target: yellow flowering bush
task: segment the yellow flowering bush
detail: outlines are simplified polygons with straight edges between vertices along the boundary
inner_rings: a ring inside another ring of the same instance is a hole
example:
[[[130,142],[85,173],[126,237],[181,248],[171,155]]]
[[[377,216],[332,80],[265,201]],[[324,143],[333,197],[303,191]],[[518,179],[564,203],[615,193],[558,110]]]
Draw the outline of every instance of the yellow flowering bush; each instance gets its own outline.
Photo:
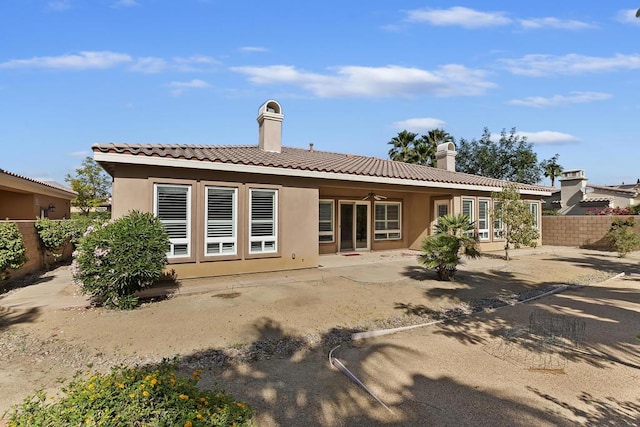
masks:
[[[197,387],[200,371],[188,378],[177,377],[175,362],[163,361],[160,365],[152,367],[115,368],[107,375],[96,374],[89,376],[79,374],[62,389],[63,397],[49,402],[43,391],[28,397],[19,405],[14,406],[8,413],[8,427],[73,425],[78,426],[193,426],[251,426],[252,408],[244,402],[238,402],[230,395],[218,390],[201,390]]]

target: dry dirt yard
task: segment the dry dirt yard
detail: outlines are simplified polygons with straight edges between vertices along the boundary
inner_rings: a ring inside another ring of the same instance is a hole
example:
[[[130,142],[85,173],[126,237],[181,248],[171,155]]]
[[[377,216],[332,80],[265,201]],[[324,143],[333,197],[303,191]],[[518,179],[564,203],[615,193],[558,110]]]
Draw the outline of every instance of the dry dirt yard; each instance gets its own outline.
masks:
[[[180,288],[198,292],[179,292],[163,300],[146,303],[134,311],[121,312],[95,308],[5,308],[0,294],[0,415],[10,406],[41,387],[52,393],[59,387],[58,379],[71,377],[78,370],[94,369],[104,371],[117,364],[146,364],[177,356],[186,375],[196,368],[205,368],[201,386],[224,388],[254,406],[256,425],[273,426],[308,425],[425,425],[492,425],[573,425],[605,420],[611,425],[634,425],[640,415],[640,338],[640,281],[626,280],[623,288],[592,288],[607,293],[597,296],[598,307],[618,313],[604,328],[611,328],[613,356],[596,361],[555,355],[540,366],[521,354],[515,356],[495,338],[524,324],[535,307],[593,319],[588,307],[563,308],[563,295],[596,301],[590,294],[579,294],[618,273],[640,274],[640,252],[621,259],[612,253],[566,248],[543,248],[515,251],[508,263],[495,254],[463,265],[454,282],[438,282],[433,272],[421,270],[412,253],[371,255],[367,263],[356,259],[311,271],[260,274],[248,276],[184,281]],[[327,351],[340,344],[335,353],[377,393],[387,398],[392,412],[387,411],[327,363]],[[351,332],[416,324],[467,313],[451,322],[370,340],[351,342]],[[488,310],[564,284],[572,285],[570,290],[530,303],[494,310]],[[592,397],[585,385],[611,382],[609,389],[621,391],[615,396]],[[616,336],[616,323],[635,322],[638,328],[630,339],[628,330]],[[607,418],[594,418],[589,408],[613,406],[623,408],[606,412]],[[460,375],[474,378],[473,386],[464,383]],[[562,393],[573,395],[577,401],[561,400]],[[75,285],[70,284],[63,293],[76,293]],[[611,295],[621,295],[612,303]]]

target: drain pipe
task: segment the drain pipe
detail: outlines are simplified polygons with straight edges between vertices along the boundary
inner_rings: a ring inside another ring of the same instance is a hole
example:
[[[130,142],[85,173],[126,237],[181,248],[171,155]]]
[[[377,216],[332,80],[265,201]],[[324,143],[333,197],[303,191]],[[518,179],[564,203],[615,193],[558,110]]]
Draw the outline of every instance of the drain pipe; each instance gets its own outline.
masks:
[[[356,340],[382,336],[400,332],[443,323],[444,322],[452,319],[450,318],[425,323],[389,329],[385,329],[373,331],[369,331],[354,333],[351,336],[352,340]],[[564,285],[549,291],[524,300],[508,304],[510,306],[527,303],[547,296],[567,290],[570,286]],[[625,276],[624,271],[602,282],[601,283],[620,278]]]
[[[383,402],[350,371],[346,367],[339,359],[333,357],[332,355],[335,350],[341,346],[339,345],[332,349],[329,353],[328,357],[330,366],[334,367],[342,372],[350,379],[358,385],[363,389],[371,396],[381,405],[390,412],[393,413],[393,411]]]

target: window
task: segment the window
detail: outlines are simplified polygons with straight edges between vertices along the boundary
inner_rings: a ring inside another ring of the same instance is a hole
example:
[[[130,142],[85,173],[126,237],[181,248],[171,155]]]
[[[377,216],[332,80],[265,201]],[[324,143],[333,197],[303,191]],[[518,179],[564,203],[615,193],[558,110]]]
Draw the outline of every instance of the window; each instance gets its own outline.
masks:
[[[319,200],[319,242],[334,242],[334,202],[331,200]]]
[[[191,186],[183,185],[155,184],[154,197],[154,213],[164,225],[169,236],[170,244],[166,257],[190,257],[191,225]]]
[[[436,223],[438,218],[448,215],[448,209],[449,205],[447,201],[444,202],[440,201],[441,202],[436,202]]]
[[[533,202],[529,204],[531,213],[533,214],[533,227],[536,229],[538,229],[538,203]]]
[[[493,223],[493,238],[496,239],[502,239],[503,237],[503,231],[504,233],[502,219],[500,218],[494,218]],[[498,207],[500,202],[496,201],[493,202],[494,212],[496,211]]]
[[[249,218],[249,254],[266,253],[273,253],[277,252],[277,190],[259,189],[250,189],[250,195]]]
[[[237,206],[237,188],[213,187],[205,187],[205,255],[213,256],[228,255],[233,255],[237,254],[237,228],[236,224]]]
[[[462,214],[468,216],[470,220],[470,224],[471,222],[473,225],[474,219],[474,200],[472,199],[463,199],[462,202]],[[466,232],[466,234],[473,236],[475,230],[471,230]]]
[[[489,240],[489,200],[479,200],[478,221],[478,236],[479,240]]]
[[[395,203],[388,202],[386,203],[375,203],[375,216],[374,221],[375,225],[374,240],[396,240],[401,239],[401,205],[399,202]]]

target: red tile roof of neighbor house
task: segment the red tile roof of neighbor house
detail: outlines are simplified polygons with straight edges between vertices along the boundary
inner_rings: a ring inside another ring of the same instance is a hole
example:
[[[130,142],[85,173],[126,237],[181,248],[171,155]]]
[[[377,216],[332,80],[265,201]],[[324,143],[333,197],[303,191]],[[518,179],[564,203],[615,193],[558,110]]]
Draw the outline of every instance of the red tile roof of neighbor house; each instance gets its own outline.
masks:
[[[282,147],[281,153],[264,151],[255,145],[239,146],[207,145],[102,143],[92,145],[93,153],[116,154],[154,158],[179,159],[204,162],[267,167],[293,170],[323,172],[330,174],[342,174],[366,177],[386,178],[422,182],[429,182],[500,188],[508,185],[506,181],[431,167],[371,157],[288,147]],[[551,193],[552,187],[516,183],[517,189],[538,192]]]
[[[3,174],[15,178],[33,183],[43,186],[58,190],[65,192],[74,197],[78,194],[70,188],[64,186],[55,182],[51,181],[44,181],[38,180],[31,178],[15,173],[2,169],[0,169],[0,174]]]

